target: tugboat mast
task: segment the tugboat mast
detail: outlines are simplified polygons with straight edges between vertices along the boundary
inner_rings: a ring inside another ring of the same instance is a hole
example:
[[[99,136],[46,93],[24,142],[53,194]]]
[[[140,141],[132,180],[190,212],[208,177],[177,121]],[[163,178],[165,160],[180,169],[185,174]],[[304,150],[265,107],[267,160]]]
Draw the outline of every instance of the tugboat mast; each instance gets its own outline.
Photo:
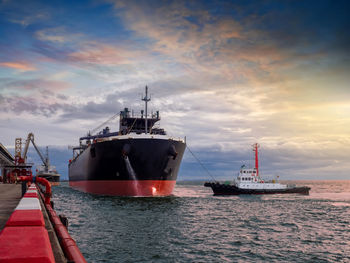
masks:
[[[145,101],[145,131],[146,135],[148,133],[147,120],[147,107],[148,101],[152,100],[150,99],[152,98],[148,97],[148,88],[146,84],[145,91],[145,97],[141,100]]]

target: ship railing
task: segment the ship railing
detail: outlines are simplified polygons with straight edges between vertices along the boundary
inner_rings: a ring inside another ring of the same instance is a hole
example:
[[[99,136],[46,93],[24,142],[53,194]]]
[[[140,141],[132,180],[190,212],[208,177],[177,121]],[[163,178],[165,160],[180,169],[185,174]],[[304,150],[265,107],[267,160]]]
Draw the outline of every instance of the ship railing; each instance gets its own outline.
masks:
[[[142,119],[146,117],[145,114],[135,113],[132,109],[131,113],[130,111],[124,112],[126,111],[121,111],[121,113],[120,115],[124,118],[137,118]],[[147,116],[148,119],[160,120],[161,119],[159,114],[151,112],[152,113],[148,113]]]
[[[111,133],[101,134],[89,136],[87,136],[79,138],[80,142],[82,140],[89,140],[93,139],[91,140],[98,138],[102,138],[106,137],[115,136],[119,135],[119,132],[113,132]]]

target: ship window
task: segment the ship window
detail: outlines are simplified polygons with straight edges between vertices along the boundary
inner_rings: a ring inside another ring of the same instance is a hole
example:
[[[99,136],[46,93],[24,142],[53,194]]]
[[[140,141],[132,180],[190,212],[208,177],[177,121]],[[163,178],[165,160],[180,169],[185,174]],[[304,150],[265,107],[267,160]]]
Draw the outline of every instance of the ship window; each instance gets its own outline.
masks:
[[[256,171],[253,171],[253,173],[256,173]]]

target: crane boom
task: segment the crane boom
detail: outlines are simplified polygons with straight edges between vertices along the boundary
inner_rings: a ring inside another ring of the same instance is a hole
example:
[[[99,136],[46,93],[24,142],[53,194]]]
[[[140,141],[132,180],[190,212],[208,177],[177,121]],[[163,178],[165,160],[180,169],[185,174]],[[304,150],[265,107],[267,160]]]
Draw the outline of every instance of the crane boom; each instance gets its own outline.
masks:
[[[23,158],[26,163],[27,154],[30,142],[32,137],[34,137],[34,134],[33,133],[29,133],[27,137],[26,143],[24,149],[23,154]]]
[[[46,159],[44,158],[39,149],[36,145],[34,141],[34,135],[33,133],[29,133],[27,137],[27,138],[23,154],[23,159],[26,160],[28,150],[30,141],[31,141],[40,158],[45,166],[46,168],[49,165]]]
[[[32,140],[31,140],[34,147],[41,159],[44,165],[47,167],[48,165],[45,159],[42,155],[40,151],[34,142],[34,136]]]
[[[116,114],[114,115],[104,122],[97,127],[95,128],[91,131],[88,133],[92,135],[102,127],[114,119],[120,115],[118,114]]]

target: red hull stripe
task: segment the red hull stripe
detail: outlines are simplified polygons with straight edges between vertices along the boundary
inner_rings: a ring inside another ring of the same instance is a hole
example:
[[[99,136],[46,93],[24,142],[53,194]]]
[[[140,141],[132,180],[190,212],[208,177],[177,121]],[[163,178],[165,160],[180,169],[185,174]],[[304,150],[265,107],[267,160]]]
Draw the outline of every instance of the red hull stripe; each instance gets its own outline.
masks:
[[[79,190],[85,192],[102,195],[125,196],[166,196],[171,195],[175,185],[177,181],[173,180],[141,180],[135,181],[129,180],[107,181],[109,180],[101,181],[69,181],[70,186]]]

